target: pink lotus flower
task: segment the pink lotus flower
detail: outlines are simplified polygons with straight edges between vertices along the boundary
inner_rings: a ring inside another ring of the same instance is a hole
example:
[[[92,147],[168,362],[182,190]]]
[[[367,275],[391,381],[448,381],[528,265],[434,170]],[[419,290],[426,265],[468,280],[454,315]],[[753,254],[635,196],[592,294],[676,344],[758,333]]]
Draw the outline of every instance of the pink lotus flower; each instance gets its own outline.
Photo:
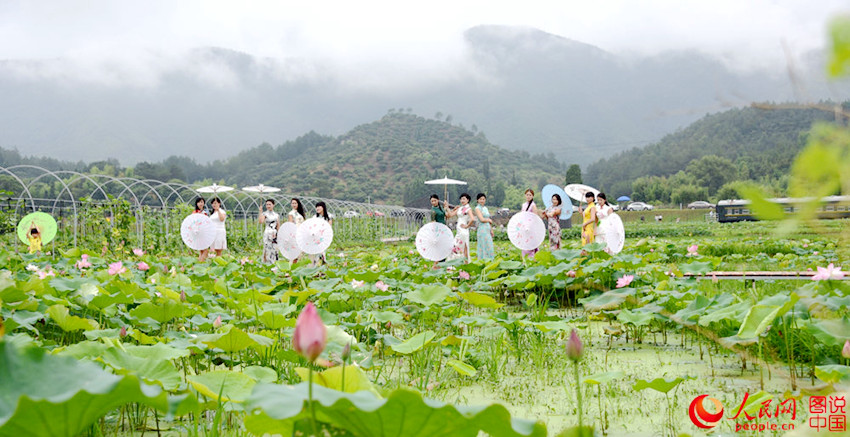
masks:
[[[825,280],[831,280],[829,279],[839,280],[844,278],[845,274],[846,273],[842,272],[840,267],[834,267],[834,263],[830,263],[826,268],[821,267],[817,267],[818,272],[811,279],[816,281]]]
[[[459,272],[459,278],[464,280],[468,280],[472,277],[470,275],[467,271],[463,271],[463,270]]]
[[[243,265],[247,263],[251,263],[250,259],[248,257],[244,257],[240,260],[240,264]]]
[[[573,270],[571,270],[566,273],[567,277],[574,278],[576,277],[576,272]]]
[[[818,251],[814,251],[813,254],[813,255],[817,255],[820,253]]]
[[[379,281],[375,283],[375,287],[380,290],[385,292],[388,290],[389,286],[389,285],[384,283],[384,282],[379,280]]]
[[[325,348],[327,340],[327,334],[326,329],[312,302],[308,302],[296,321],[296,325],[292,341],[295,350],[311,362],[315,361]]]
[[[631,284],[631,283],[634,279],[634,275],[625,275],[618,279],[616,284],[616,288],[622,288],[627,286]]]
[[[118,275],[123,273],[126,272],[126,269],[121,262],[117,262],[109,264],[108,273],[111,275]]]
[[[568,357],[569,358],[574,361],[578,361],[581,357],[583,353],[583,345],[580,339],[577,334],[577,330],[573,329],[567,342],[565,347],[565,351]]]
[[[81,269],[87,268],[92,266],[92,265],[88,260],[88,255],[86,254],[82,254],[81,256],[81,260],[74,264],[76,268]]]
[[[802,247],[804,248],[808,248],[808,244],[806,243],[804,243]]]
[[[125,326],[123,326],[120,328],[119,335],[122,339],[123,338],[127,336],[127,330]]]
[[[44,279],[49,276],[51,276],[55,277],[55,272],[53,272],[48,266],[47,270],[39,270],[38,273],[40,279]]]
[[[352,279],[351,284],[352,288],[356,289],[357,288],[362,287],[365,283],[365,281],[360,281]]]
[[[843,349],[842,350],[842,356],[847,359],[850,359],[850,340],[847,340],[844,345]]]
[[[142,271],[146,271],[150,269],[149,265],[145,262],[143,261],[138,263],[137,268]]]
[[[213,327],[216,328],[216,329],[221,327],[222,325],[222,320],[220,315],[218,315],[214,321],[213,323]]]
[[[142,249],[136,248],[132,250],[134,251],[133,252],[136,256],[140,257],[144,255],[145,253]]]
[[[697,250],[698,252],[698,245],[694,244],[695,245],[688,246],[687,249],[687,256],[694,256],[698,255]]]

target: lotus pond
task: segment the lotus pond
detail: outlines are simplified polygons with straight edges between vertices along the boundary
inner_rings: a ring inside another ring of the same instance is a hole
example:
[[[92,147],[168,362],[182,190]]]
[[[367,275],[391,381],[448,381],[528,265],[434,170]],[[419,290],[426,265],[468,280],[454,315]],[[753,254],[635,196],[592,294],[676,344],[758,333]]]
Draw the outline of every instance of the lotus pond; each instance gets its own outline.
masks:
[[[629,225],[625,251],[611,258],[596,244],[579,249],[575,230],[564,230],[565,248],[525,260],[497,234],[497,259],[491,262],[443,263],[436,268],[417,254],[411,243],[331,246],[328,266],[310,267],[308,262],[259,264],[259,252],[233,253],[201,263],[181,246],[157,253],[134,252],[129,244],[114,252],[59,247],[53,254],[27,255],[6,240],[0,259],[0,436],[250,435],[421,436],[670,435],[749,435],[740,424],[765,424],[755,435],[804,435],[830,432],[810,427],[810,396],[845,396],[850,382],[850,367],[841,350],[850,336],[850,282],[838,280],[717,280],[689,277],[713,271],[802,271],[830,265],[847,268],[850,222],[832,220],[778,235],[773,224],[653,223]],[[310,362],[292,348],[296,319],[310,301],[327,329],[327,341],[318,359]],[[693,399],[706,393],[724,406],[723,418],[709,428],[698,428],[688,415]],[[581,343],[579,354],[564,352],[574,331]]]

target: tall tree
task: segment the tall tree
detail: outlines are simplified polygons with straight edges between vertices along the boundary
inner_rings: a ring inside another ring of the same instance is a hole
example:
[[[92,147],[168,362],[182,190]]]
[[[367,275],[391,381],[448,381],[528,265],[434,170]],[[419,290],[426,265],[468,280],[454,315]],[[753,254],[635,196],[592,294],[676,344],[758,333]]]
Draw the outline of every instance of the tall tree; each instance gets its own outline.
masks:
[[[573,184],[578,182],[578,184],[583,183],[582,178],[581,167],[577,164],[573,164],[569,166],[566,172],[565,179],[565,185]]]

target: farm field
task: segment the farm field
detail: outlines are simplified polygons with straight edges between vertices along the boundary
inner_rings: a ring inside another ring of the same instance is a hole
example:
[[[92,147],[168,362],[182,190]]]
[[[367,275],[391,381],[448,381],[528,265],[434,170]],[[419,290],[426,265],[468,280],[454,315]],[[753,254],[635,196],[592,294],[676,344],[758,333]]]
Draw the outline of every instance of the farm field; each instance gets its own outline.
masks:
[[[260,251],[232,253],[201,263],[178,243],[146,252],[129,244],[110,250],[61,247],[52,255],[27,255],[22,245],[3,244],[0,260],[0,435],[152,435],[233,436],[270,434],[356,436],[456,435],[529,436],[582,435],[579,423],[592,429],[583,435],[837,435],[850,385],[850,358],[841,351],[850,338],[850,281],[805,279],[752,281],[685,277],[716,271],[816,271],[829,267],[848,269],[850,220],[822,221],[780,235],[774,222],[722,224],[684,220],[680,223],[628,223],[626,249],[612,258],[597,244],[579,248],[577,229],[564,229],[564,248],[523,261],[504,235],[496,234],[496,261],[434,264],[421,258],[411,243],[330,246],[327,266],[310,268],[308,260],[261,265]],[[314,305],[327,331],[327,342],[314,362],[292,347],[297,318]],[[699,428],[691,417],[695,398],[706,394],[724,409],[713,423],[704,419],[717,411],[706,398]],[[822,396],[832,413],[811,412],[812,397]]]

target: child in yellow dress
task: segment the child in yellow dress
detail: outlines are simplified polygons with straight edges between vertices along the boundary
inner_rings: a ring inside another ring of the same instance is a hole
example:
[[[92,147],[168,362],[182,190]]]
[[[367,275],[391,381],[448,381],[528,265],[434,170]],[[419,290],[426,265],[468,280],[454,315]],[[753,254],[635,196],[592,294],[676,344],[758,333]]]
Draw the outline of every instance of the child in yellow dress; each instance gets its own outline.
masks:
[[[42,238],[41,233],[39,229],[33,221],[31,224],[29,234],[27,235],[29,243],[29,253],[32,254],[41,251],[42,247]]]

